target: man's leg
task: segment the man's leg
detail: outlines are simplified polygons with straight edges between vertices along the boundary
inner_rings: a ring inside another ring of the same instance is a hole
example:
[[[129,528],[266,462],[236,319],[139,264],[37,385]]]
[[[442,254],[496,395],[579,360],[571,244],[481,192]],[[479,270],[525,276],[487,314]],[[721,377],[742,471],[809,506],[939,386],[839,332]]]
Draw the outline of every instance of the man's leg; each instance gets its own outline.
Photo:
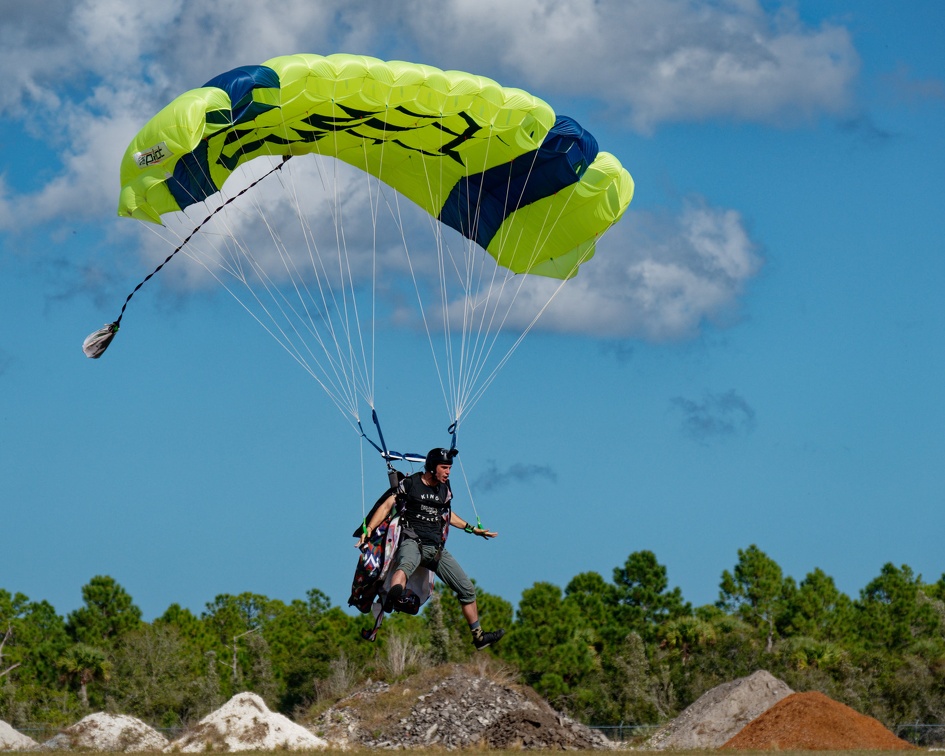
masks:
[[[397,600],[402,595],[409,577],[419,566],[421,559],[420,545],[412,539],[402,539],[394,558],[393,573],[391,577],[390,586],[383,605],[383,609],[387,613],[393,612]]]
[[[463,614],[470,628],[476,648],[482,649],[498,641],[505,634],[503,629],[486,633],[481,629],[478,618],[478,612],[475,587],[457,562],[448,551],[443,550],[435,571],[438,577],[446,583],[455,593],[461,605]]]
[[[398,586],[404,588],[406,584],[408,578],[406,573],[403,569],[399,569],[394,572],[391,581],[391,587]]]
[[[464,616],[468,624],[471,626],[478,623],[478,614],[477,603],[475,600],[467,604],[461,604],[461,608]]]

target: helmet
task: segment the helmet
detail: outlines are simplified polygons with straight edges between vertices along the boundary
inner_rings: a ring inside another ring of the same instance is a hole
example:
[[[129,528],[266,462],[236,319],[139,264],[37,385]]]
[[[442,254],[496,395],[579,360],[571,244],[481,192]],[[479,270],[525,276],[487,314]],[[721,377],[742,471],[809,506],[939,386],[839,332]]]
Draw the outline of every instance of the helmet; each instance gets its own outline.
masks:
[[[454,448],[449,449],[443,448],[434,448],[427,454],[425,462],[425,471],[433,473],[438,465],[452,465],[453,458],[458,455],[458,450]]]

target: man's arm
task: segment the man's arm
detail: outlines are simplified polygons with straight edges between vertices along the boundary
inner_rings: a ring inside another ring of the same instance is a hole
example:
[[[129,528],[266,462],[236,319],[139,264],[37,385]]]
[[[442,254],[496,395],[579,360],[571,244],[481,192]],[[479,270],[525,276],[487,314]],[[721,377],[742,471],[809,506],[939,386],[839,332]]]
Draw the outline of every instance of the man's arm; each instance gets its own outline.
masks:
[[[367,533],[362,532],[356,547],[360,548],[377,527],[387,518],[396,500],[396,494],[392,494],[378,506],[373,515],[370,522],[366,523]]]
[[[472,526],[460,517],[453,511],[450,512],[450,525],[454,527],[461,528],[467,532],[488,539],[496,537],[498,533],[481,528]]]

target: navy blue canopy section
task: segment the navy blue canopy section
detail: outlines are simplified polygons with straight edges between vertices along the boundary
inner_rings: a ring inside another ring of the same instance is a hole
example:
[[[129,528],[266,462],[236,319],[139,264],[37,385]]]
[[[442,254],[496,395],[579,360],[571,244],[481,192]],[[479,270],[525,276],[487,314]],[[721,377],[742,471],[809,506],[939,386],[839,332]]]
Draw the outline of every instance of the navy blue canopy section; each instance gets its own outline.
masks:
[[[257,88],[280,88],[281,84],[278,74],[271,68],[257,65],[239,67],[215,77],[206,83],[203,87],[214,87],[224,90],[230,98],[231,107],[229,111],[207,112],[207,123],[221,123],[238,124],[254,119],[257,115],[275,107],[253,101],[252,93]]]
[[[474,241],[485,249],[507,217],[517,210],[551,195],[580,180],[587,168],[598,155],[598,141],[576,121],[568,116],[559,116],[540,147],[536,150],[524,154],[510,162],[467,177],[455,185],[444,203],[438,219]]]
[[[206,112],[206,120],[208,124],[235,126],[254,119],[261,113],[271,109],[275,106],[257,102],[253,99],[253,90],[260,88],[280,88],[279,75],[272,69],[265,66],[243,66],[219,75],[207,82],[203,87],[215,87],[228,93],[231,105],[230,109]],[[220,190],[212,181],[208,164],[208,152],[206,142],[202,141],[193,152],[183,156],[175,166],[173,176],[166,181],[168,188],[181,209],[201,201]]]

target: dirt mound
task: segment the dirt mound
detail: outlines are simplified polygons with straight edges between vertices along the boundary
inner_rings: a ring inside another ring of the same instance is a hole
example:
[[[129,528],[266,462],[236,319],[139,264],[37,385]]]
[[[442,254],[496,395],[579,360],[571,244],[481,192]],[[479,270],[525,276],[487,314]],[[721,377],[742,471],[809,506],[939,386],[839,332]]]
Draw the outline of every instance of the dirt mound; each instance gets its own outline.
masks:
[[[38,744],[31,738],[20,733],[4,721],[0,720],[0,751],[14,751],[31,750],[36,748]]]
[[[715,687],[708,691],[687,708],[674,720],[654,734],[644,746],[649,750],[681,750],[718,748],[736,734],[748,723],[793,692],[785,683],[762,669],[750,675]]]
[[[454,665],[423,672],[395,686],[376,683],[342,700],[320,715],[311,728],[336,748],[377,748],[392,749],[434,747],[445,749],[477,748],[486,743],[515,743],[524,748],[564,748],[601,749],[614,747],[602,734],[558,714],[531,690],[506,681],[500,672],[489,672],[474,665]]]
[[[516,749],[587,750],[597,747],[585,735],[581,728],[567,722],[561,717],[545,711],[520,709],[503,715],[484,731],[484,738],[489,747],[503,750]]]
[[[766,750],[889,750],[912,749],[912,745],[898,738],[878,721],[834,700],[819,692],[794,693],[782,700],[749,724],[721,747],[728,749]]]
[[[311,750],[325,748],[327,744],[304,727],[293,722],[284,716],[270,711],[261,697],[253,693],[245,692],[236,695],[220,708],[203,719],[193,728],[166,747],[165,751],[195,752],[210,751],[293,750]]]
[[[142,721],[130,716],[99,712],[87,716],[64,730],[43,744],[42,748],[52,750],[89,750],[117,752],[160,751],[167,745],[167,739]]]

